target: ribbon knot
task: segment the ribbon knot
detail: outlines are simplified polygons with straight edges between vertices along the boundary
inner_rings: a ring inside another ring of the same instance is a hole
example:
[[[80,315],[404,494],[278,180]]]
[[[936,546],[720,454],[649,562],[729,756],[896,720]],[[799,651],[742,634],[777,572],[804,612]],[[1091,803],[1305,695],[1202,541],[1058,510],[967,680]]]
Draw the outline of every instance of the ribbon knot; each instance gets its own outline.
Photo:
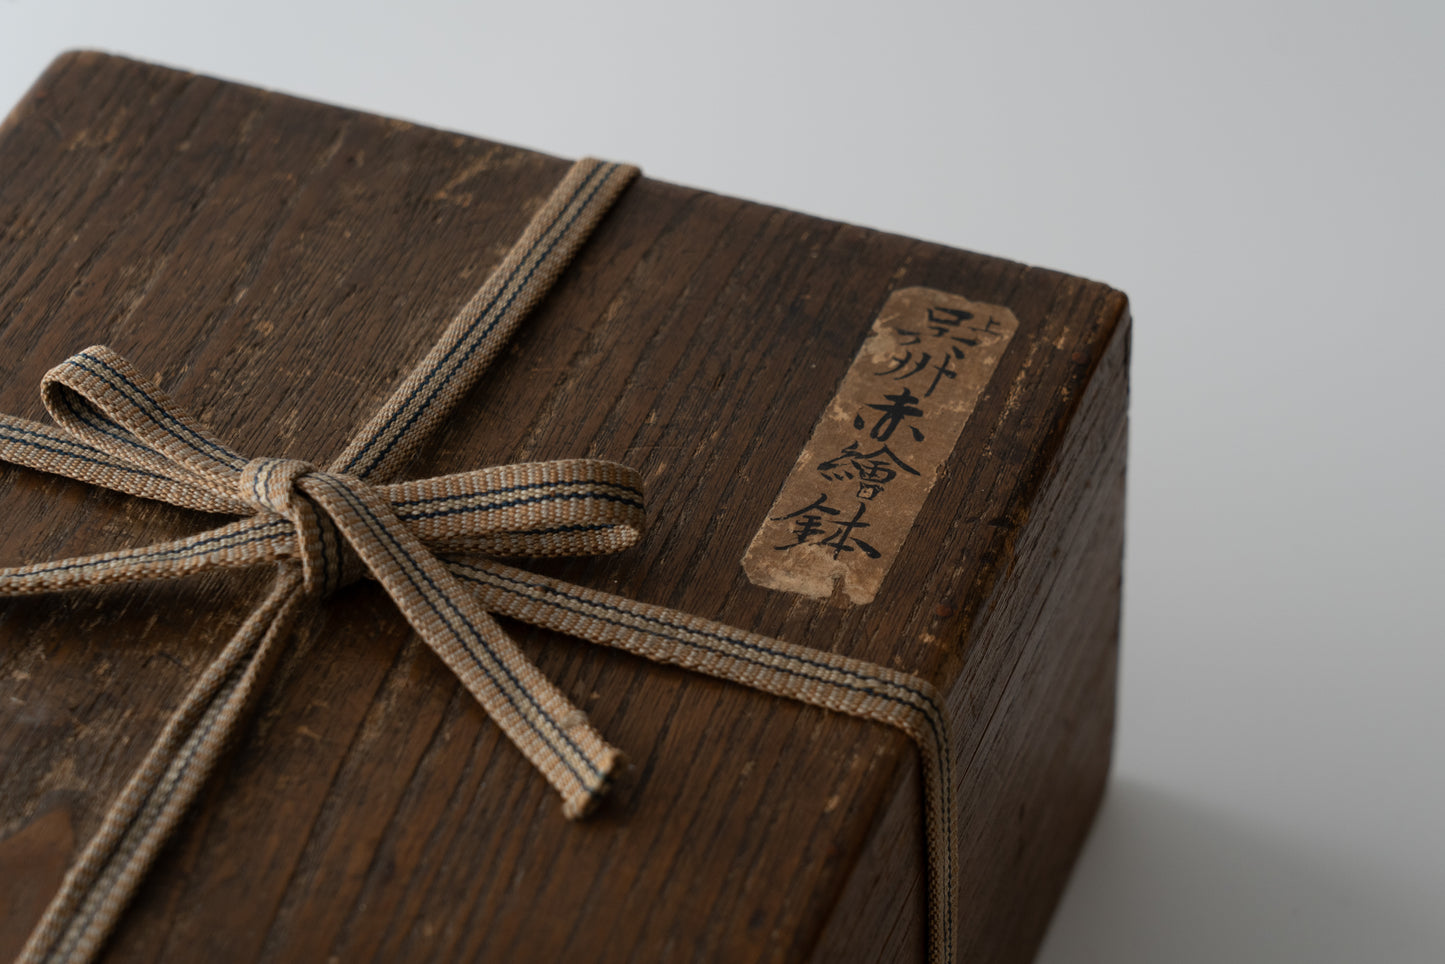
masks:
[[[248,462],[240,474],[239,495],[260,510],[289,519],[295,528],[297,556],[301,564],[304,588],[309,596],[328,596],[341,586],[360,579],[365,571],[358,557],[346,547],[335,524],[297,485],[298,481],[319,471],[312,463],[297,459],[255,458]]]

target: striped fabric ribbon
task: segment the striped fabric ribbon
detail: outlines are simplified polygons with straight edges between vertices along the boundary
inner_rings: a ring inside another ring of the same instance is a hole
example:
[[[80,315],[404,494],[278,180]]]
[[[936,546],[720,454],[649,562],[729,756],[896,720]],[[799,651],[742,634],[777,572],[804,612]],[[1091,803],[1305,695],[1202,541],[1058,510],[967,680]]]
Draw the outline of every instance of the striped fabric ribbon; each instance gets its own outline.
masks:
[[[214,437],[118,355],[103,346],[87,349],[48,372],[41,390],[54,427],[0,414],[0,460],[178,506],[243,517],[212,531],[151,546],[0,570],[0,596],[55,592],[125,581],[177,577],[218,568],[270,565],[278,572],[272,588],[183,700],[66,877],[19,958],[27,963],[92,960],[166,840],[194,799],[252,705],[296,616],[305,604],[363,576],[379,581],[413,627],[558,792],[568,818],[582,817],[600,800],[621,758],[573,703],[542,675],[492,618],[496,613],[774,694],[899,728],[919,744],[925,787],[931,961],[953,960],[954,845],[951,758],[942,703],[930,683],[905,673],[514,569],[489,557],[612,553],[637,543],[644,518],[640,477],[626,466],[594,459],[509,465],[411,482],[392,481],[480,376],[637,171],[589,159],[575,164],[483,287],[460,311],[432,349],[326,471],[304,461],[242,456]]]

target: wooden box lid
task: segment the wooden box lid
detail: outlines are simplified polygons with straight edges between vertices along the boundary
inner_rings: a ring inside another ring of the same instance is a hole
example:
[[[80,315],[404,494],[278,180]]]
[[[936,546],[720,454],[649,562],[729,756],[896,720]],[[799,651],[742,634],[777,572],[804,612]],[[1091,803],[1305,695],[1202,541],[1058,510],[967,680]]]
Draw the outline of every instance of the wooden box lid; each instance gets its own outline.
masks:
[[[409,473],[413,478],[501,463],[587,456],[630,464],[645,476],[648,530],[640,547],[612,557],[539,564],[550,575],[924,676],[946,695],[954,724],[960,823],[960,959],[1023,960],[1031,955],[1094,811],[1108,764],[1117,626],[1128,320],[1124,296],[1094,282],[642,178],[628,189],[557,285]],[[562,819],[554,794],[410,630],[377,585],[363,582],[337,594],[299,628],[251,724],[147,880],[104,951],[111,960],[832,960],[923,953],[923,858],[914,749],[895,731],[509,622],[507,629],[631,762],[602,810],[578,823]],[[37,388],[46,369],[92,343],[113,346],[241,452],[326,461],[382,399],[506,251],[568,164],[536,153],[96,53],[63,55],[0,127],[0,411],[43,420]],[[231,573],[0,602],[0,956],[15,954],[64,872],[190,682],[254,604],[270,575]],[[1018,322],[870,603],[759,587],[741,562],[880,311],[895,292],[920,286],[1007,308]],[[214,526],[216,519],[0,465],[0,566],[142,544]]]

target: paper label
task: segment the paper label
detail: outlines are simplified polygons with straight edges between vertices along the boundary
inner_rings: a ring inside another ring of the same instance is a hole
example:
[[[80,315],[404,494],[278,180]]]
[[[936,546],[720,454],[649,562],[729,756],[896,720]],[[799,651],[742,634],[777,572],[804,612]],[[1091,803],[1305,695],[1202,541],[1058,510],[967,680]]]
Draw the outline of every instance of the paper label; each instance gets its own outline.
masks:
[[[755,585],[820,598],[844,597],[855,605],[873,600],[1019,323],[1009,309],[915,286],[892,293],[748,549],[742,566]]]

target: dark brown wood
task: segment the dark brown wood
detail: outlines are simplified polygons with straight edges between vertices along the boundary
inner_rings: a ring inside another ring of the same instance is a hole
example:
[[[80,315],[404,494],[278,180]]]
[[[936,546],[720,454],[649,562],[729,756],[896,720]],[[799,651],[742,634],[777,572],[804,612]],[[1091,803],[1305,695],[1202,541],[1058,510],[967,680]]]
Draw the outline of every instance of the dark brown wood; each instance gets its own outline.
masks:
[[[649,531],[641,547],[614,558],[551,563],[545,570],[585,584],[908,670],[940,684],[957,726],[962,835],[963,948],[970,960],[1021,961],[1031,957],[1095,809],[1108,767],[1118,618],[1128,323],[1124,296],[1097,283],[644,179],[633,187],[412,474],[531,459],[596,456],[636,465],[647,479]],[[302,624],[249,730],[149,878],[107,949],[108,960],[878,960],[922,953],[922,883],[916,759],[906,739],[884,729],[517,625],[524,648],[634,761],[601,813],[576,824],[370,583],[345,590]],[[327,460],[503,254],[567,164],[546,156],[93,53],[62,56],[0,129],[0,410],[41,418],[37,386],[46,368],[91,343],[111,344],[243,452]],[[49,893],[189,683],[262,591],[268,574],[231,574],[0,603],[0,956],[14,954]],[[875,602],[851,608],[753,587],[739,567],[745,549],[888,293],[916,284],[1012,308],[1020,327]],[[0,564],[8,565],[197,532],[215,519],[0,467]]]

